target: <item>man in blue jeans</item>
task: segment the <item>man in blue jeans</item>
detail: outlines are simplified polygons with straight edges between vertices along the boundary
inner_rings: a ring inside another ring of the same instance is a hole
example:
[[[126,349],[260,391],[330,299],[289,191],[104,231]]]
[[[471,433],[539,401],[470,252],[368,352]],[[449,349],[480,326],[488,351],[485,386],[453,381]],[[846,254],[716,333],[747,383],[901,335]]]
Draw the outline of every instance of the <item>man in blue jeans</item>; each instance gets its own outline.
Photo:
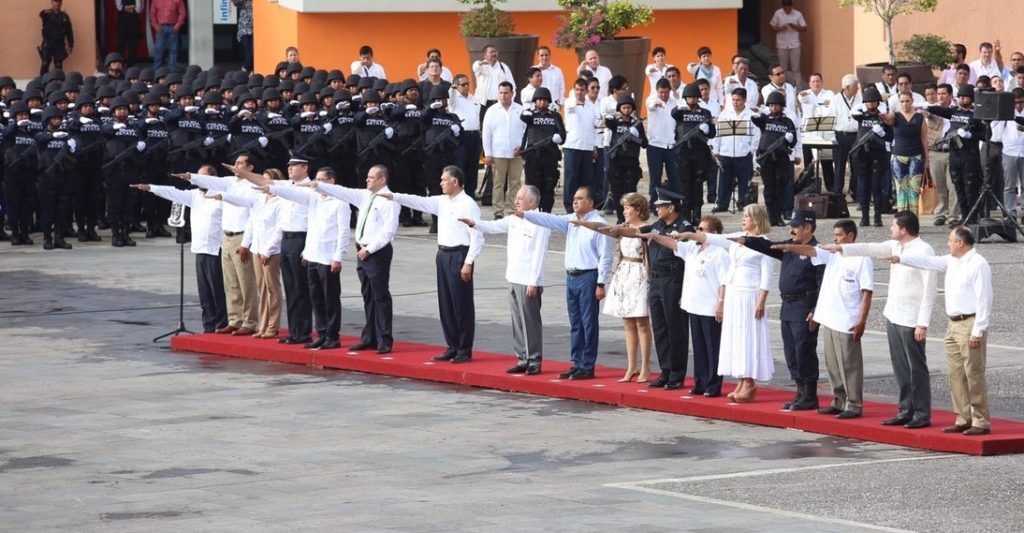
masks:
[[[604,223],[604,219],[594,208],[595,202],[592,190],[585,185],[576,190],[573,200],[573,213],[559,216],[537,211],[517,211],[515,214],[536,225],[566,234],[565,255],[567,308],[571,329],[570,345],[572,368],[559,375],[560,379],[582,380],[593,379],[599,336],[599,302],[605,297],[605,285],[611,277],[613,254],[610,237],[572,222],[593,222]]]
[[[150,7],[150,21],[155,37],[155,51],[153,59],[153,68],[158,69],[164,65],[166,54],[170,59],[166,60],[168,69],[172,72],[176,71],[179,35],[186,19],[186,8],[183,0],[152,0]]]

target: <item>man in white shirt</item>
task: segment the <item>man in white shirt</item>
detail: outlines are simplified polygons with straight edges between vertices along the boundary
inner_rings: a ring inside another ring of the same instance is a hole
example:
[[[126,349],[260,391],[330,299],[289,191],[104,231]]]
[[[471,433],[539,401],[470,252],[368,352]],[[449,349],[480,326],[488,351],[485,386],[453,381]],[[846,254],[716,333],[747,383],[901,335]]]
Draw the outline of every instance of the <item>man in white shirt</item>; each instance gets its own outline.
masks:
[[[835,117],[835,124],[834,128],[836,140],[833,161],[834,174],[832,182],[826,184],[829,191],[841,195],[844,189],[848,163],[851,149],[856,141],[859,128],[859,123],[851,116],[853,109],[860,109],[862,103],[862,98],[859,92],[859,82],[855,75],[847,74],[842,77],[841,91],[833,97],[829,113]],[[851,187],[851,192],[856,189]]]
[[[888,426],[902,425],[911,430],[930,426],[931,404],[930,381],[925,351],[927,334],[936,292],[936,276],[930,272],[917,270],[901,265],[894,265],[891,269],[887,299],[883,314],[886,319],[886,328],[891,358],[899,396],[898,412],[894,418],[885,420],[882,424]],[[880,243],[835,244],[822,246],[827,252],[840,252],[846,256],[888,257],[905,255],[934,256],[933,248],[919,237],[919,222],[916,215],[905,211],[896,215],[890,227],[891,240]]]
[[[963,225],[951,230],[948,239],[949,255],[938,257],[906,254],[891,260],[908,267],[945,273],[945,306],[949,322],[944,340],[948,365],[951,396],[957,417],[954,425],[943,429],[944,433],[962,433],[969,436],[989,434],[991,424],[987,398],[986,369],[987,332],[989,328],[993,297],[990,265],[974,248],[975,238],[970,229]]]
[[[543,329],[541,311],[543,284],[544,263],[551,230],[537,225],[517,216],[508,216],[496,221],[490,222],[461,219],[462,222],[487,234],[507,233],[507,256],[506,279],[509,283],[509,301],[511,313],[514,352],[517,357],[517,364],[506,371],[511,374],[537,375],[541,372],[543,345]],[[538,211],[541,195],[540,189],[532,185],[525,185],[516,193],[515,204],[517,210],[528,211]]]
[[[340,274],[343,260],[349,246],[351,208],[349,204],[334,197],[318,194],[310,188],[277,182],[265,176],[246,174],[246,178],[254,182],[261,191],[271,193],[283,199],[306,207],[308,214],[308,230],[301,255],[303,263],[307,266],[308,290],[311,298],[318,338],[303,346],[307,349],[327,350],[340,348],[341,298]],[[318,169],[316,182],[333,184],[339,181],[336,172],[328,166]]]
[[[599,337],[599,302],[605,298],[605,284],[610,280],[613,257],[611,239],[602,234],[582,226],[572,224],[571,221],[579,221],[604,223],[603,217],[597,212],[592,191],[584,186],[575,191],[572,213],[560,216],[536,211],[517,211],[516,215],[536,225],[566,234],[565,241],[565,256],[567,307],[571,328],[570,351],[572,366],[568,371],[559,374],[559,379],[584,380],[594,379]]]
[[[888,64],[883,66],[882,71],[882,80],[874,84],[882,97],[882,103],[887,105],[880,107],[882,113],[887,112],[887,106],[888,98],[898,92],[897,75],[897,69],[894,65]]]
[[[1018,189],[1024,190],[1024,135],[1016,121],[999,121],[991,123],[994,134],[998,132],[1002,141],[1002,163],[1004,186],[1003,194],[1004,204],[1007,210],[1013,215],[1017,204]],[[1014,113],[1016,120],[1024,121],[1024,88],[1018,87],[1012,90],[1015,106]],[[1024,220],[1024,212],[1018,213]]]
[[[190,208],[190,219],[192,230],[192,238],[190,248],[196,259],[196,273],[204,333],[212,333],[227,326],[227,317],[222,267],[220,258],[221,234],[222,202],[209,196],[206,189],[181,190],[174,187],[145,184],[130,184],[131,188],[152,193],[169,201],[182,204]],[[199,174],[216,175],[215,169],[210,165],[205,165],[199,169]]]
[[[350,73],[358,75],[363,78],[372,77],[379,79],[386,79],[384,68],[381,65],[374,62],[374,55],[372,47],[364,45],[359,48],[359,59],[352,62],[350,66]]]
[[[242,246],[244,235],[250,216],[250,207],[226,203],[222,207],[222,226],[221,261],[227,300],[228,325],[217,333],[245,336],[255,334],[259,311],[259,305],[255,269],[248,249]],[[173,175],[181,179],[192,182],[195,186],[217,193],[229,192],[241,196],[257,197],[246,180],[235,177],[229,178],[185,173]],[[252,172],[253,165],[248,154],[240,154],[235,161],[236,166]]]
[[[350,347],[351,351],[376,349],[378,354],[390,353],[393,346],[392,322],[393,318],[392,298],[389,285],[393,251],[392,242],[398,227],[399,211],[397,203],[385,199],[379,195],[389,193],[387,166],[375,164],[368,172],[365,189],[355,189],[318,181],[307,184],[322,194],[338,198],[351,205],[358,206],[358,216],[354,230],[357,249],[357,274],[360,281],[366,321],[358,343]]]
[[[725,81],[724,90],[724,94],[732,94],[736,88],[742,88],[746,89],[747,98],[746,103],[747,107],[756,112],[758,109],[759,95],[757,83],[749,77],[749,60],[739,56],[735,61],[734,66],[734,73],[728,76]]]
[[[862,415],[863,379],[863,354],[860,340],[866,327],[866,321],[870,310],[873,290],[873,265],[870,258],[846,256],[838,253],[832,253],[816,246],[783,244],[775,247],[787,253],[795,253],[811,259],[814,265],[825,264],[826,268],[813,319],[822,329],[826,365],[834,398],[829,406],[818,409],[818,414],[833,415],[840,419],[858,418]],[[833,243],[840,245],[854,243],[857,235],[857,226],[852,220],[844,219],[833,224]]]
[[[646,66],[645,73],[648,79],[649,89],[648,96],[652,96],[655,92],[657,82],[665,76],[667,69],[674,66],[666,62],[666,50],[660,46],[654,48],[651,53],[655,62]]]
[[[934,211],[934,225],[941,226],[946,224],[948,218],[952,220],[959,220],[961,213],[956,189],[949,170],[950,152],[950,142],[941,142],[948,132],[951,125],[948,119],[926,112],[925,115],[928,132],[928,167],[930,178],[935,185],[938,198],[938,202]],[[938,101],[934,104],[948,108],[953,106],[953,96],[955,89],[950,84],[941,84],[935,89]]]
[[[526,108],[532,108],[533,96],[535,91],[543,86],[542,81],[543,77],[542,72],[538,67],[530,67],[527,72],[527,84],[521,89],[519,101]]]
[[[481,138],[482,106],[469,92],[469,78],[464,74],[457,74],[453,80],[448,107],[450,112],[455,113],[461,121],[462,133],[459,137],[459,146],[456,153],[456,161],[466,177],[466,184],[465,191],[475,200],[481,145]]]
[[[769,22],[770,27],[776,32],[776,51],[787,77],[795,84],[802,85],[801,64],[801,50],[800,33],[807,31],[807,24],[801,12],[794,9],[792,0],[782,0],[782,7],[775,12]]]
[[[889,97],[886,104],[889,111],[894,113],[899,110],[899,97],[902,93],[911,95],[914,104],[922,106],[926,105],[927,101],[923,95],[912,91],[912,76],[908,73],[904,72],[897,75],[897,92]]]
[[[973,73],[977,76],[1002,77],[1004,73],[1004,67],[1001,52],[1000,41],[996,39],[995,44],[988,42],[982,42],[979,46],[980,57],[969,64]]]
[[[674,149],[676,121],[672,116],[672,112],[677,106],[676,100],[672,95],[670,82],[666,79],[662,78],[655,82],[655,92],[647,98],[645,104],[647,109],[648,125],[647,133],[648,137],[647,159],[649,174],[649,198],[656,198],[656,189],[662,186],[662,179],[663,171],[667,178],[667,188],[673,191],[680,191],[680,186],[678,172],[678,156]]]
[[[600,58],[598,53],[594,50],[587,50],[585,54],[585,59],[581,63],[577,69],[577,75],[581,74],[583,70],[589,70],[595,78],[599,80],[600,86],[600,95],[608,94],[608,83],[613,74],[608,68],[600,64]]]
[[[498,101],[499,87],[501,83],[508,82],[512,87],[512,95],[516,94],[516,86],[513,73],[509,67],[498,59],[498,49],[492,45],[487,45],[483,52],[483,58],[472,63],[472,68],[475,78],[475,97],[481,104],[481,123],[483,119],[483,115],[489,107]]]
[[[803,158],[805,165],[812,168],[814,164],[820,164],[822,177],[827,188],[834,180],[833,160],[824,160],[821,156],[822,149],[819,148],[817,162],[811,145],[816,144],[834,143],[835,139],[833,131],[807,131],[806,124],[815,122],[811,119],[830,115],[830,106],[835,96],[833,92],[823,87],[823,76],[816,72],[810,75],[808,79],[809,89],[799,92],[796,96],[800,106],[803,130]]]
[[[747,191],[753,175],[753,155],[760,141],[760,128],[755,127],[750,121],[753,113],[747,103],[747,90],[741,87],[732,90],[730,103],[719,115],[717,129],[718,134],[711,142],[712,154],[721,168],[716,197],[716,205],[712,210],[712,214],[729,210],[734,183],[737,191],[737,208],[741,210],[745,207]],[[733,129],[726,122],[746,122],[747,135],[732,135]]]
[[[571,211],[572,193],[581,185],[594,186],[594,161],[597,156],[598,137],[596,123],[599,113],[598,107],[587,98],[587,80],[580,78],[575,81],[572,92],[565,101],[564,111],[565,117],[566,138],[563,147],[563,204],[567,212]]]
[[[520,148],[527,125],[519,118],[523,112],[523,106],[513,101],[514,86],[508,82],[502,82],[498,94],[498,104],[490,107],[486,112],[482,123],[484,162],[492,167],[493,190],[492,201],[495,219],[500,219],[513,204],[509,200],[511,191],[517,190],[522,178],[523,162],[520,156]]]
[[[474,263],[481,252],[484,240],[480,231],[462,224],[459,219],[480,220],[480,210],[475,201],[464,192],[463,185],[464,176],[457,166],[448,166],[440,177],[441,195],[425,197],[408,194],[390,193],[379,193],[383,198],[392,199],[403,206],[432,214],[438,217],[438,251],[435,259],[440,319],[447,347],[444,353],[434,357],[435,361],[449,361],[456,364],[471,362],[475,328],[475,309],[473,291],[473,277]]]
[[[562,70],[551,63],[551,51],[549,47],[545,46],[540,46],[537,50],[537,55],[538,63],[534,66],[540,69],[542,73],[542,86],[548,88],[552,95],[556,104],[561,107],[565,98],[566,92],[565,79]],[[527,102],[524,98],[521,102]]]
[[[435,47],[427,51],[427,61],[417,66],[417,75],[419,80],[422,81],[427,79],[427,70],[428,62],[433,61],[441,62],[441,51]],[[440,76],[442,80],[452,83],[453,81],[453,74],[449,68],[441,64],[441,71]]]
[[[762,100],[766,102],[769,94],[773,92],[780,92],[785,98],[785,104],[784,111],[799,128],[800,123],[797,114],[799,110],[797,106],[796,93],[794,86],[785,80],[786,73],[783,66],[779,64],[774,64],[769,69],[769,83],[765,85],[761,88],[761,94]]]

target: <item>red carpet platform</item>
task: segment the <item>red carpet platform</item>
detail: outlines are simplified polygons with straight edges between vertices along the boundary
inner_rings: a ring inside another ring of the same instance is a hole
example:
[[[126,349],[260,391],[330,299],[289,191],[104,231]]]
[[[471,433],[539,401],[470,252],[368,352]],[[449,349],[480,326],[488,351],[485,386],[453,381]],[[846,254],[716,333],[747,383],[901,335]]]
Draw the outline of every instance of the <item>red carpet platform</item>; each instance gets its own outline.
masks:
[[[724,396],[719,398],[689,397],[686,392],[693,383],[679,390],[648,389],[645,384],[616,382],[624,370],[610,367],[597,367],[597,379],[581,381],[558,380],[556,375],[568,367],[567,362],[545,361],[542,374],[531,376],[506,374],[505,369],[515,363],[511,355],[476,352],[472,363],[458,364],[431,361],[431,357],[444,351],[436,346],[401,342],[396,344],[392,353],[382,356],[373,351],[350,352],[346,349],[323,351],[304,350],[300,347],[279,344],[275,341],[225,335],[206,334],[174,337],[171,343],[172,350],[306,365],[456,384],[585,401],[766,426],[796,429],[816,433],[930,450],[977,455],[992,455],[1024,452],[1024,422],[1001,419],[992,420],[992,434],[972,437],[942,433],[940,429],[954,423],[953,412],[934,411],[932,427],[917,430],[881,426],[880,421],[895,415],[893,404],[866,402],[862,419],[838,420],[831,416],[818,415],[814,411],[792,412],[780,411],[779,406],[792,397],[793,391],[759,387],[757,402],[750,404],[731,404]],[[342,344],[347,347],[355,343],[358,339],[342,338]]]

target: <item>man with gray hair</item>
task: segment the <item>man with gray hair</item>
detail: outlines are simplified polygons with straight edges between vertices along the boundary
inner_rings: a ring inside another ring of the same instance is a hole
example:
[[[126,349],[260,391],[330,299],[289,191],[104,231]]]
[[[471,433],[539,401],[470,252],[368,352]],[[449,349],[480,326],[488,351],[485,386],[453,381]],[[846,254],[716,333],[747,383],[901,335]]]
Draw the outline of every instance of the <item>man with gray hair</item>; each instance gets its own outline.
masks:
[[[753,79],[749,77],[749,60],[741,56],[735,56],[733,63],[734,73],[725,78],[724,94],[731,94],[737,88],[744,88],[747,93],[747,106],[756,112],[758,109],[758,96],[759,92],[757,83]]]
[[[836,137],[836,146],[833,153],[834,174],[833,181],[825,185],[829,191],[842,195],[844,189],[847,166],[851,149],[856,140],[859,127],[858,122],[852,118],[851,114],[853,109],[857,108],[863,102],[859,91],[859,82],[856,76],[852,74],[847,74],[842,77],[841,90],[832,100],[828,114],[835,116],[835,122],[834,129]],[[850,192],[855,190],[851,183]]]
[[[506,279],[509,283],[509,300],[512,320],[513,348],[518,359],[517,364],[507,370],[508,373],[534,375],[541,372],[543,341],[542,333],[541,300],[543,289],[544,262],[551,230],[537,225],[517,216],[508,216],[492,222],[461,218],[461,222],[486,234],[508,233]],[[517,192],[514,202],[516,211],[538,211],[541,195],[540,190],[534,185],[524,185]]]

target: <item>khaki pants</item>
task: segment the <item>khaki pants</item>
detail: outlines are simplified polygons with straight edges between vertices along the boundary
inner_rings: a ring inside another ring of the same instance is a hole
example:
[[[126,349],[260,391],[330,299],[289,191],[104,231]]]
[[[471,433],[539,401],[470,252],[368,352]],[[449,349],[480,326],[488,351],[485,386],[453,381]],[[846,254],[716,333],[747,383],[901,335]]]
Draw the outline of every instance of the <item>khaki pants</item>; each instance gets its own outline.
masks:
[[[258,306],[257,291],[254,268],[252,260],[243,264],[237,252],[241,244],[243,236],[239,234],[231,237],[225,235],[222,240],[222,248],[221,259],[225,290],[229,325],[241,328],[255,329],[258,316]]]
[[[852,334],[838,331],[822,326],[824,345],[824,357],[833,394],[831,406],[837,409],[862,413],[863,381],[863,357],[861,344],[855,341]]]
[[[928,153],[928,163],[930,175],[935,184],[938,197],[938,202],[934,211],[934,215],[952,218],[959,218],[961,214],[958,202],[958,197],[949,172],[949,153],[934,151]]]
[[[265,334],[275,335],[279,332],[280,319],[283,297],[283,291],[281,279],[281,255],[277,254],[270,257],[265,266],[258,257],[253,256],[255,265],[254,273],[259,293],[259,321],[256,331]]]
[[[523,169],[523,160],[517,156],[513,158],[494,158],[492,166],[493,187],[492,202],[495,214],[504,214],[505,211],[514,209],[514,199],[521,185]]]
[[[975,318],[972,317],[958,322],[950,321],[944,340],[949,372],[949,382],[954,410],[957,414],[956,424],[985,429],[990,427],[990,418],[987,400],[986,367],[987,349],[987,336],[983,336],[979,348],[970,348],[969,341]]]
[[[784,70],[786,74],[786,80],[799,90],[803,85],[803,80],[801,70],[801,46],[796,48],[778,49],[777,54],[780,65]]]

